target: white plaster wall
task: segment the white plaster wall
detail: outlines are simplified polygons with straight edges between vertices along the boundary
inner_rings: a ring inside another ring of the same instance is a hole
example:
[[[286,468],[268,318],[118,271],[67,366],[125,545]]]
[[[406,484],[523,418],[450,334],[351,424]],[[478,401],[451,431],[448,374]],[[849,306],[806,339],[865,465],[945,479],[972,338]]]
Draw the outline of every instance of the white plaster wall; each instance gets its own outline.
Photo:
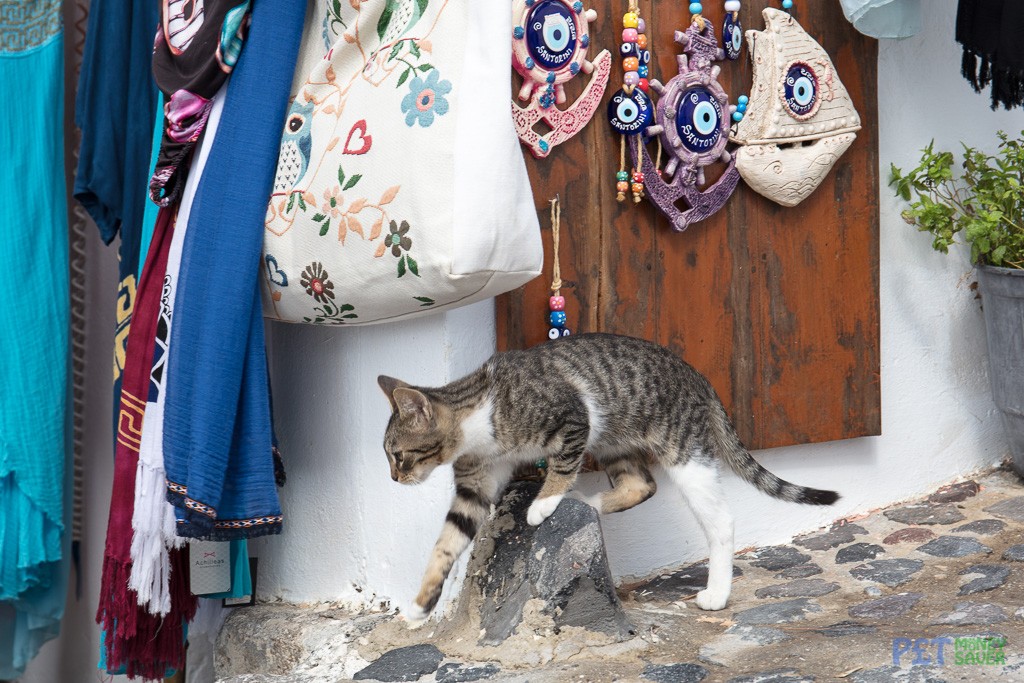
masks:
[[[439,471],[422,487],[406,488],[391,482],[380,443],[389,412],[374,380],[381,371],[421,384],[442,384],[477,366],[493,349],[493,320],[489,308],[480,306],[408,323],[374,328],[331,330],[279,326],[273,329],[273,370],[276,418],[290,477],[283,502],[288,521],[282,537],[261,542],[260,594],[292,601],[336,600],[368,605],[384,600],[400,606],[412,599],[447,508],[451,490],[450,471]],[[834,520],[924,492],[941,483],[1001,461],[1007,454],[988,388],[984,331],[979,307],[968,287],[970,266],[963,253],[946,256],[932,252],[929,239],[901,221],[900,207],[885,187],[881,194],[881,291],[883,436],[766,451],[754,454],[777,474],[798,483],[841,490],[844,498],[832,509],[788,505],[760,494],[730,474],[725,483],[736,514],[738,547],[775,543]],[[883,185],[891,162],[909,166],[931,138],[951,149],[961,140],[992,148],[995,129],[1024,130],[1024,113],[990,112],[986,96],[974,94],[959,74],[960,52],[952,39],[955,0],[930,2],[923,33],[904,42],[881,41],[879,59],[880,162]],[[644,575],[706,555],[704,542],[687,508],[663,477],[660,495],[636,509],[604,518],[604,527],[612,569],[621,577]],[[607,485],[601,474],[586,475],[581,486],[592,491]]]

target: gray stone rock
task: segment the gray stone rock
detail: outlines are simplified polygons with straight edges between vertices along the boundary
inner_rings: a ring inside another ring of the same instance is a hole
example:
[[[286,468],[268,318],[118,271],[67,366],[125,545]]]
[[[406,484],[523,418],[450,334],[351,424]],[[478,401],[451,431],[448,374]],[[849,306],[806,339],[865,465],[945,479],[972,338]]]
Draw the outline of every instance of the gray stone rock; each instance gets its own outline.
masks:
[[[810,550],[819,551],[827,550],[854,541],[856,535],[867,535],[867,530],[856,524],[847,523],[845,524],[835,524],[829,531],[813,535],[799,537],[794,540],[795,544]]]
[[[619,603],[605,553],[598,514],[592,507],[573,499],[564,499],[553,514],[539,526],[533,527],[526,523],[527,510],[540,486],[533,482],[518,482],[511,485],[502,499],[494,516],[480,532],[492,542],[475,544],[469,565],[483,568],[479,575],[467,578],[459,600],[469,600],[471,605],[480,604],[481,645],[498,645],[510,635],[521,622],[525,603],[533,598],[545,602],[544,612],[551,615],[556,627],[577,626],[609,634],[623,641],[634,633]]]
[[[933,624],[965,625],[987,625],[1005,622],[1010,618],[1001,607],[993,604],[970,602],[962,602],[954,605],[953,611],[939,617]]]
[[[1019,607],[1014,614],[1015,620],[1024,621],[1024,607]]]
[[[844,637],[857,635],[874,634],[878,629],[876,626],[864,624],[852,621],[843,621],[824,628],[816,630],[815,632],[831,638]]]
[[[632,596],[638,602],[671,602],[693,595],[707,587],[708,573],[707,562],[701,562],[661,576],[646,582],[633,589]],[[742,570],[734,564],[733,571],[734,578],[742,575]]]
[[[757,626],[749,625],[735,624],[726,629],[725,633],[729,635],[733,635],[746,642],[752,642],[758,645],[767,645],[785,641],[791,638],[787,633],[779,629],[766,626]]]
[[[997,516],[1013,520],[1019,522],[1024,522],[1024,495],[1006,500],[991,506],[984,508],[985,511]]]
[[[708,670],[698,664],[685,663],[664,665],[647,664],[642,673],[642,678],[660,683],[698,683],[708,676]]]
[[[838,564],[842,564],[854,562],[860,562],[869,559],[873,559],[879,555],[886,552],[883,547],[875,544],[861,542],[845,547],[839,550],[836,555],[835,562]]]
[[[789,668],[780,668],[772,670],[750,675],[741,676],[729,679],[728,683],[814,683],[816,680],[814,676],[801,674],[797,669]]]
[[[968,595],[993,590],[1002,586],[1006,581],[1010,573],[1010,568],[1000,565],[974,565],[959,572],[961,576],[979,574],[983,575],[966,583],[960,588],[959,595]]]
[[[860,580],[868,580],[891,587],[895,587],[908,582],[912,579],[913,575],[920,571],[924,564],[922,560],[900,558],[894,559],[877,560],[855,567],[850,570],[851,575]]]
[[[437,670],[440,663],[444,658],[443,654],[436,646],[429,644],[419,644],[389,651],[368,666],[359,671],[353,676],[353,680],[372,680],[389,682],[398,681],[414,681]]]
[[[1005,560],[1019,562],[1024,562],[1024,544],[1020,544],[1011,546],[1004,551],[1002,558]]]
[[[976,495],[980,491],[980,487],[976,481],[971,480],[941,487],[940,489],[928,497],[928,501],[932,503],[952,503],[961,502]]]
[[[786,569],[775,575],[775,578],[782,579],[791,579],[804,578],[816,575],[821,574],[823,570],[820,566],[812,563],[797,565]]]
[[[500,672],[500,668],[496,665],[492,664],[488,664],[483,666],[472,667],[457,663],[449,663],[442,666],[437,670],[436,677],[436,683],[467,683],[490,678]]]
[[[875,619],[890,619],[904,614],[911,610],[925,595],[918,593],[912,593],[908,592],[887,596],[852,606],[848,610],[849,615],[854,618]]]
[[[941,536],[915,549],[920,552],[937,557],[957,558],[979,553],[991,553],[992,549],[969,537]]]
[[[891,520],[905,524],[928,525],[945,525],[952,524],[965,520],[964,515],[954,507],[949,505],[916,504],[885,511],[884,516]]]
[[[878,597],[882,595],[882,590],[875,586],[868,586],[864,588],[864,593],[872,597]]]
[[[980,535],[992,535],[1000,532],[1006,527],[1006,523],[1000,520],[992,519],[981,519],[963,525],[954,529],[953,532],[965,532],[974,533]]]
[[[777,571],[804,564],[810,560],[811,556],[800,552],[791,546],[782,545],[763,548],[741,555],[738,559],[750,561],[752,566],[772,571]]]
[[[768,645],[790,640],[791,636],[779,629],[767,626],[757,626],[734,624],[723,633],[704,643],[699,649],[699,660],[706,663],[729,667],[745,661],[749,661],[752,651],[762,646]]]
[[[752,625],[788,623],[803,620],[807,613],[821,612],[822,608],[816,603],[807,598],[799,598],[786,601],[758,606],[737,612],[732,618],[739,624]]]
[[[764,587],[754,591],[757,598],[778,598],[817,597],[829,594],[839,589],[839,584],[818,579],[798,579],[787,583]]]
[[[892,545],[907,542],[913,542],[920,543],[935,538],[935,534],[931,531],[923,527],[904,527],[890,534],[883,539],[883,543],[887,545]]]
[[[917,666],[909,668],[903,668],[892,665],[855,672],[847,679],[852,683],[946,683],[946,679],[940,676],[941,668],[926,666]]]

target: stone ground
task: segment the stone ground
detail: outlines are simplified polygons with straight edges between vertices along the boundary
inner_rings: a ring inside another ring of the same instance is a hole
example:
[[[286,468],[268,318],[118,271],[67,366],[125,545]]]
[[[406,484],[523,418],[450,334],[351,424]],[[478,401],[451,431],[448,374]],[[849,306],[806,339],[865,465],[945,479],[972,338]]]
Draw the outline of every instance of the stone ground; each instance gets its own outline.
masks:
[[[1000,471],[946,487],[918,502],[887,509],[794,539],[792,543],[739,553],[732,597],[726,610],[703,613],[691,600],[704,583],[706,570],[698,563],[619,590],[622,605],[637,634],[624,642],[587,640],[571,631],[535,621],[517,631],[514,655],[508,647],[490,649],[437,635],[444,627],[435,624],[404,632],[391,614],[350,615],[339,609],[268,605],[238,610],[229,621],[218,648],[218,668],[225,683],[323,683],[350,680],[452,683],[477,680],[552,683],[620,681],[758,683],[793,683],[805,681],[940,683],[947,681],[1024,681],[1024,484],[1014,474]],[[976,664],[981,647],[995,664]]]

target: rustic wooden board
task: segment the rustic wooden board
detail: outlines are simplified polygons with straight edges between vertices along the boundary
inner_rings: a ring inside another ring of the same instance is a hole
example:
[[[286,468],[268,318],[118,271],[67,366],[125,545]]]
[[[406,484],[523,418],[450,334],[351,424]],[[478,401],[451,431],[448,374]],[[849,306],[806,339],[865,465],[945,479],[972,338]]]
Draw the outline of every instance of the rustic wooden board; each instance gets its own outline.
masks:
[[[569,325],[573,332],[604,331],[644,337],[666,344],[707,375],[726,404],[745,443],[757,449],[880,434],[878,254],[878,152],[876,102],[876,42],[855,32],[843,17],[838,3],[803,1],[794,9],[797,20],[829,53],[865,124],[856,140],[815,193],[797,207],[784,209],[741,184],[723,212],[681,234],[672,232],[652,204],[617,204],[614,191],[620,141],[604,120],[604,110],[579,136],[559,147],[545,160],[527,160],[547,248],[544,276],[499,299],[497,316],[499,348],[521,348],[547,340],[546,309],[551,266],[548,200],[558,194],[562,200],[562,267]],[[675,75],[678,47],[671,34],[689,21],[686,4],[640,1],[653,51],[652,76],[665,81]],[[596,0],[586,3],[600,13],[593,44],[611,49],[615,62],[609,94],[621,84],[617,52],[625,3]],[[740,61],[723,64],[721,82],[733,99],[750,88],[751,74],[746,49]],[[741,18],[745,28],[763,28],[760,12],[766,2],[744,2]],[[706,14],[720,31],[722,12],[721,3],[706,0]]]

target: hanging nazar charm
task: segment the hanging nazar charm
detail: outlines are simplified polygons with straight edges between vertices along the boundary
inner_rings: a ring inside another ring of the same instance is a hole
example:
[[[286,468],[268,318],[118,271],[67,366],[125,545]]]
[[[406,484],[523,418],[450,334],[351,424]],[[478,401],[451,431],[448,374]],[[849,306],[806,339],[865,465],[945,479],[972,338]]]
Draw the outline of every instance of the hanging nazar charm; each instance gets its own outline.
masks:
[[[646,136],[659,136],[659,142],[667,151],[669,159],[662,174],[644,146],[631,152],[638,154],[642,172],[647,179],[647,192],[651,199],[668,218],[674,231],[683,231],[692,223],[704,220],[722,208],[736,187],[739,179],[734,160],[726,149],[730,115],[734,108],[728,107],[728,98],[717,79],[720,69],[712,63],[725,57],[718,45],[711,22],[697,14],[686,32],[675,31],[675,40],[683,46],[685,52],[677,57],[679,73],[665,85],[653,80],[650,85],[659,95],[654,124],[646,129]],[[697,187],[705,185],[704,168],[716,162],[728,163],[725,173],[712,185],[702,190]],[[681,211],[676,205],[683,198],[689,207]]]
[[[605,49],[591,62],[586,59],[590,42],[589,23],[596,20],[598,14],[592,9],[584,10],[581,0],[513,0],[513,66],[524,80],[518,99],[530,102],[524,107],[512,102],[513,117],[519,138],[537,158],[545,158],[553,147],[567,140],[584,128],[600,105],[611,72],[611,54]],[[565,110],[557,107],[565,102],[564,84],[581,72],[592,75],[580,97]],[[533,128],[542,121],[552,129],[542,136]]]
[[[619,169],[616,175],[617,202],[625,202],[627,190],[632,192],[634,202],[639,203],[644,196],[644,175],[637,161],[638,150],[642,145],[643,132],[653,120],[654,106],[647,94],[649,85],[647,76],[651,57],[645,32],[646,28],[644,19],[639,16],[638,0],[629,0],[628,11],[624,14],[621,51],[623,72],[623,87],[614,93],[609,102],[607,113],[610,124],[621,136]],[[626,149],[627,145],[634,162],[631,171],[626,168]]]

